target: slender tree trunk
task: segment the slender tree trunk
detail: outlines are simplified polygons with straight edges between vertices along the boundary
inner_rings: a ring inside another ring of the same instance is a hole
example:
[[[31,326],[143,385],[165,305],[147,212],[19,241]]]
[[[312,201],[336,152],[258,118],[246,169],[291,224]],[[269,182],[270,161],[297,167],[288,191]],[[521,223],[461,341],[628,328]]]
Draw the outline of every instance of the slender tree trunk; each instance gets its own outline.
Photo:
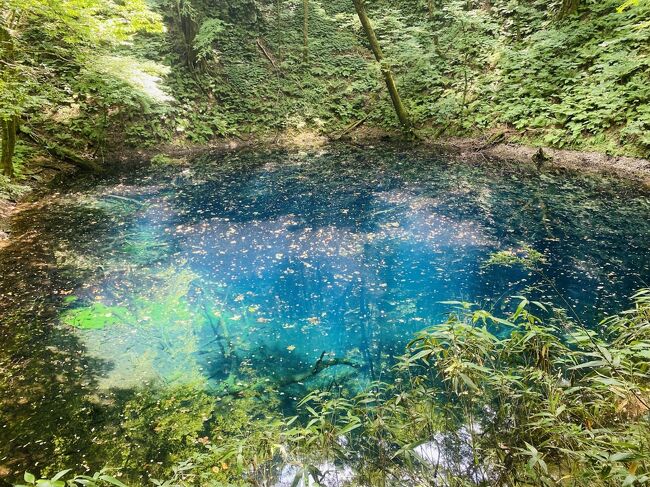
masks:
[[[376,61],[380,64],[383,75],[397,116],[402,126],[405,130],[410,131],[412,127],[408,113],[401,100],[393,74],[390,66],[384,59],[383,53],[377,39],[373,28],[365,10],[364,0],[353,0],[356,11],[366,34]]]
[[[196,52],[193,43],[198,31],[198,26],[191,14],[192,12],[184,0],[178,0],[176,4],[177,22],[178,28],[182,36],[184,61],[191,70],[194,70],[197,66]]]
[[[563,19],[576,13],[581,4],[581,0],[562,0],[561,8],[558,14],[558,19]]]
[[[8,120],[1,120],[2,134],[2,155],[1,159],[2,165],[2,170],[4,175],[11,177],[13,176],[13,172],[12,155],[9,150],[9,124]]]
[[[309,54],[308,36],[309,20],[309,0],[303,0],[303,61],[307,62]]]
[[[16,143],[16,135],[18,122],[18,118],[14,116],[8,119],[2,120],[1,124],[2,128],[2,168],[3,174],[9,177],[13,177],[14,175],[13,159]]]
[[[9,122],[8,137],[8,148],[7,173],[8,176],[13,177],[14,175],[13,157],[14,157],[17,138],[18,122],[18,117],[14,116]]]
[[[10,177],[14,177],[13,159],[16,142],[16,134],[18,122],[18,116],[12,115],[2,119],[0,124],[2,131],[2,146],[1,163],[3,174]],[[9,30],[5,25],[0,24],[0,67],[3,73],[3,78],[7,81],[12,81],[11,79],[15,74],[15,55],[13,39]]]

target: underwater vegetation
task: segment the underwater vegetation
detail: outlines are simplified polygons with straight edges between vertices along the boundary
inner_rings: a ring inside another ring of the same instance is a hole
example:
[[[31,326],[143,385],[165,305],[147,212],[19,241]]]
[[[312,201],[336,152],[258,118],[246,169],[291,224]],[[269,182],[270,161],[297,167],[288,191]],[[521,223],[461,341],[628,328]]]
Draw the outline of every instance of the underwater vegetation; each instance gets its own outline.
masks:
[[[2,250],[0,385],[0,475],[32,484],[72,468],[54,482],[143,485],[292,485],[295,479],[331,485],[414,485],[537,484],[607,485],[625,481],[640,484],[647,474],[648,294],[636,294],[632,311],[616,315],[650,275],[648,194],[629,183],[499,164],[473,166],[434,156],[388,148],[362,151],[342,147],[313,153],[245,152],[210,155],[181,170],[155,165],[141,175],[115,174],[98,181],[80,181],[48,200],[48,212],[34,205],[16,217],[16,243]]]
[[[126,309],[118,307],[110,307],[100,303],[95,303],[87,307],[71,309],[62,314],[61,319],[63,323],[82,329],[100,329],[108,325],[121,323],[120,322],[125,319],[120,316],[120,311],[127,311]]]

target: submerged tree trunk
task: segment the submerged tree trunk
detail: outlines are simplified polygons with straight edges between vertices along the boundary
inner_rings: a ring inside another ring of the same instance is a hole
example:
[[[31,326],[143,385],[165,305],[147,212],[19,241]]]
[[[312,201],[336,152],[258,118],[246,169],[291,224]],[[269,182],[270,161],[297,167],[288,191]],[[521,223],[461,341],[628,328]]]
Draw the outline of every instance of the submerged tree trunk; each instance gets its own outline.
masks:
[[[394,108],[401,125],[405,130],[410,131],[412,127],[408,113],[401,100],[393,74],[390,66],[384,59],[383,53],[379,44],[372,26],[366,12],[363,0],[353,0],[355,8],[371,47],[373,53],[375,58],[380,65]]]
[[[14,177],[13,159],[16,142],[16,135],[18,123],[18,115],[6,115],[0,122],[1,128],[2,144],[1,163],[3,174],[10,177]],[[5,25],[0,24],[0,63],[5,81],[12,82],[11,78],[15,75],[15,56],[13,39],[9,30]]]

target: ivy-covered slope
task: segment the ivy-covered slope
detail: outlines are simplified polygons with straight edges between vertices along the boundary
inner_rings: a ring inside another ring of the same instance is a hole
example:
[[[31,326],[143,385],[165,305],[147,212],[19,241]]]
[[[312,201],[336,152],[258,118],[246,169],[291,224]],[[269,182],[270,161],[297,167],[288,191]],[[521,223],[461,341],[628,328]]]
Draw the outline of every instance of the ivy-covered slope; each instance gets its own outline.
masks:
[[[245,137],[306,130],[337,136],[362,126],[384,131],[399,129],[380,69],[371,52],[351,0],[159,0],[149,5],[159,16],[148,11],[140,0],[127,3],[163,22],[164,30],[117,11],[113,20],[104,10],[93,10],[91,18],[117,26],[122,21],[138,34],[101,40],[91,33],[82,41],[69,41],[68,22],[85,22],[72,7],[53,24],[38,0],[28,4],[31,18],[14,31],[16,60],[29,103],[8,113],[20,112],[20,129],[14,164],[19,175],[21,163],[38,155],[28,144],[67,147],[86,157],[101,160],[112,150],[161,142],[200,143],[219,137]],[[647,157],[650,153],[650,1],[606,0],[366,0],[366,6],[388,63],[393,67],[400,93],[418,132],[426,138],[506,132],[509,138],[529,143]],[[576,12],[562,14],[562,3],[578,4]],[[18,10],[25,8],[21,0],[12,0]]]
[[[650,87],[650,3],[642,1],[620,12],[620,0],[582,1],[576,13],[560,18],[561,2],[510,0],[480,1],[433,0],[378,0],[366,3],[386,57],[396,72],[399,87],[416,126],[426,135],[477,135],[492,129],[505,130],[526,142],[644,156],[650,153]],[[307,55],[304,44],[304,3],[298,0],[232,0],[228,2],[173,0],[161,6],[169,27],[164,45],[172,70],[166,81],[175,99],[172,118],[165,117],[167,138],[180,134],[198,142],[212,137],[308,128],[333,133],[359,121],[387,130],[398,126],[378,67],[367,46],[350,0],[307,1]],[[160,59],[159,40],[146,55]]]

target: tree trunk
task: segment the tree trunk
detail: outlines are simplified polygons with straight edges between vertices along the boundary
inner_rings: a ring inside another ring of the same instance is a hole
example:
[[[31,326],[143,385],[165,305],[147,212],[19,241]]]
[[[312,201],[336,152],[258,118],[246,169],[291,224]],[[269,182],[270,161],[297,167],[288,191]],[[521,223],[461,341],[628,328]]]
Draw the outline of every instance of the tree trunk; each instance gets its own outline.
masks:
[[[397,116],[403,128],[409,132],[412,128],[411,122],[408,113],[401,100],[393,74],[390,66],[384,59],[383,53],[377,39],[373,28],[366,12],[363,0],[353,0],[356,11],[366,34],[376,61],[380,64],[383,75]]]
[[[558,19],[563,19],[576,13],[581,4],[581,0],[562,0],[561,8],[558,14]]]
[[[4,175],[12,178],[14,174],[13,169],[13,152],[10,148],[10,125],[11,125],[9,120],[1,120],[2,134],[2,154],[1,158],[2,166],[2,170]]]
[[[18,123],[18,115],[10,115],[0,121],[2,132],[2,144],[1,163],[3,174],[9,177],[14,177],[13,159],[16,142],[16,134]],[[11,78],[15,75],[15,58],[14,43],[10,32],[4,25],[0,24],[0,60],[3,65],[2,70],[5,81],[12,82]]]
[[[182,37],[183,47],[183,55],[184,61],[187,67],[193,70],[197,67],[197,59],[196,52],[194,48],[194,40],[198,31],[198,26],[192,14],[191,4],[186,3],[185,0],[178,0],[176,4],[176,23]]]
[[[2,161],[3,173],[10,178],[14,176],[13,158],[16,144],[16,136],[18,121],[18,117],[15,116],[2,122],[3,133],[2,154]]]
[[[309,51],[308,40],[309,14],[309,0],[303,0],[303,62],[307,62],[308,58]]]

